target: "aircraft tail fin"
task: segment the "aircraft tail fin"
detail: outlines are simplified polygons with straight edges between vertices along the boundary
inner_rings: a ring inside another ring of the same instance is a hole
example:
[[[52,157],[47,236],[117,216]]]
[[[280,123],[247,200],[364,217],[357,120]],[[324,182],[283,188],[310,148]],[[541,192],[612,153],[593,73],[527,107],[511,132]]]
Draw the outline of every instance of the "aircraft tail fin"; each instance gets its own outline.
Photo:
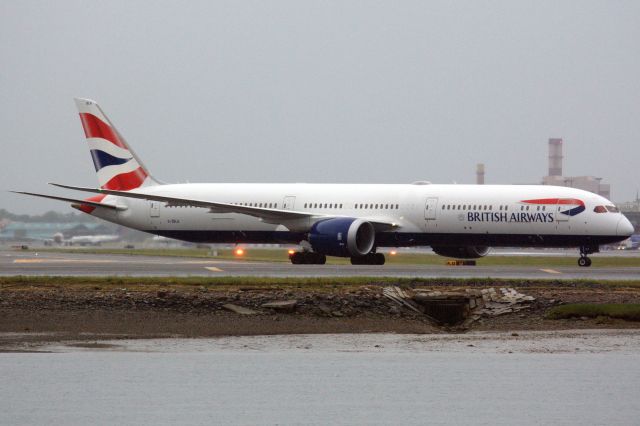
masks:
[[[75,98],[76,104],[96,171],[100,187],[104,189],[127,191],[141,187],[159,185],[160,181],[155,180],[140,159],[130,147],[96,102],[89,99]]]

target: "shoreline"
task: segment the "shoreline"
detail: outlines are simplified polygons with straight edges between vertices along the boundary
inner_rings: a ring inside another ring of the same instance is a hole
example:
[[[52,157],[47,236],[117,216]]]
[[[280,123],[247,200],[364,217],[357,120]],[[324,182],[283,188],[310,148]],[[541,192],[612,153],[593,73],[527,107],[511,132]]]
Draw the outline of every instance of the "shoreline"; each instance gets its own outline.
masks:
[[[415,289],[449,291],[479,290],[485,288],[509,285],[536,299],[527,309],[498,316],[483,318],[467,326],[442,326],[433,323],[424,315],[396,305],[383,295],[383,289],[390,281],[378,282],[374,279],[338,284],[335,280],[325,284],[321,281],[301,282],[296,280],[272,282],[259,285],[249,280],[245,283],[235,280],[231,285],[215,282],[195,285],[187,280],[171,279],[120,280],[116,279],[42,279],[22,277],[13,281],[0,283],[0,351],[55,341],[96,341],[107,335],[115,338],[145,339],[171,337],[205,337],[306,334],[379,333],[416,334],[464,333],[469,331],[502,332],[601,329],[639,329],[640,323],[601,317],[593,318],[551,320],[544,317],[549,308],[565,303],[640,303],[640,286],[599,283],[567,283],[548,281],[524,281],[520,283],[485,280],[472,281],[432,280],[427,283],[399,281],[399,285]],[[266,307],[269,302],[294,300],[296,306],[285,311]],[[243,315],[227,310],[229,304],[249,309],[253,314]]]

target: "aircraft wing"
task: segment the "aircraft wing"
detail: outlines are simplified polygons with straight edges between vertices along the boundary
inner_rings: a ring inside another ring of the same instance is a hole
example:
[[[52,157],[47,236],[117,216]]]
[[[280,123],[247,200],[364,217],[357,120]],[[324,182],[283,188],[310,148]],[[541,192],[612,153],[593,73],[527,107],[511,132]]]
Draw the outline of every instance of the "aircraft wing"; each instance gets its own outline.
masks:
[[[139,199],[149,200],[163,202],[170,206],[187,206],[207,208],[214,213],[237,213],[257,217],[269,223],[275,223],[279,224],[285,222],[298,219],[323,218],[331,218],[337,216],[315,213],[278,209],[243,206],[234,204],[159,195],[142,193],[143,192],[123,191],[95,188],[79,187],[53,183],[50,183],[51,185],[67,189]],[[396,228],[398,225],[394,223],[375,220],[369,220],[377,230],[384,230]]]
[[[10,191],[14,193],[28,195],[45,198],[68,202],[75,204],[80,204],[87,205],[95,207],[99,207],[120,210],[124,208],[113,204],[98,202],[70,198],[55,196],[52,195],[35,193],[19,191]]]

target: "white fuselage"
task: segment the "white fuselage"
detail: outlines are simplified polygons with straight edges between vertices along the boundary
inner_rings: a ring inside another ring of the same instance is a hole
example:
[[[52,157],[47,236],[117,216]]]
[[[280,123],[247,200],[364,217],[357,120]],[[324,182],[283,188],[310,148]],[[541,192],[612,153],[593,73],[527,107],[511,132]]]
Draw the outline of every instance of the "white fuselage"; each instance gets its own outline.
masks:
[[[604,244],[625,239],[633,232],[633,227],[621,213],[609,211],[595,212],[597,206],[612,206],[611,202],[596,194],[572,188],[531,185],[446,185],[424,184],[172,184],[139,188],[133,192],[274,209],[313,213],[313,216],[282,224],[267,223],[255,217],[236,213],[211,213],[207,208],[171,206],[161,202],[127,198],[109,195],[104,202],[114,202],[124,208],[116,211],[98,208],[92,214],[107,220],[150,233],[196,242],[259,243],[287,242],[300,243],[314,222],[337,216],[393,223],[397,226],[393,230],[377,233],[375,246],[449,245],[530,246],[575,246]]]

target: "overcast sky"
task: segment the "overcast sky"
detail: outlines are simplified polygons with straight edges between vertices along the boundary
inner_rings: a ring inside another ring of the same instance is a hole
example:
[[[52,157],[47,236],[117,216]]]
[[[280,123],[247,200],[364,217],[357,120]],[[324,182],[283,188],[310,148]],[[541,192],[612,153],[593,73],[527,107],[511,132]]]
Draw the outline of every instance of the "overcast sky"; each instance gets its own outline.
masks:
[[[21,213],[71,210],[63,203],[9,194],[8,189],[64,193],[46,185],[48,181],[91,186],[98,184],[72,97],[94,98],[156,176],[167,182],[309,182],[408,183],[419,179],[440,183],[474,183],[476,162],[486,163],[486,183],[537,183],[547,171],[547,138],[564,137],[565,175],[596,175],[611,183],[614,201],[632,200],[640,186],[640,1],[470,1],[466,2],[390,1],[289,1],[164,2],[160,1],[0,1],[0,207]]]

